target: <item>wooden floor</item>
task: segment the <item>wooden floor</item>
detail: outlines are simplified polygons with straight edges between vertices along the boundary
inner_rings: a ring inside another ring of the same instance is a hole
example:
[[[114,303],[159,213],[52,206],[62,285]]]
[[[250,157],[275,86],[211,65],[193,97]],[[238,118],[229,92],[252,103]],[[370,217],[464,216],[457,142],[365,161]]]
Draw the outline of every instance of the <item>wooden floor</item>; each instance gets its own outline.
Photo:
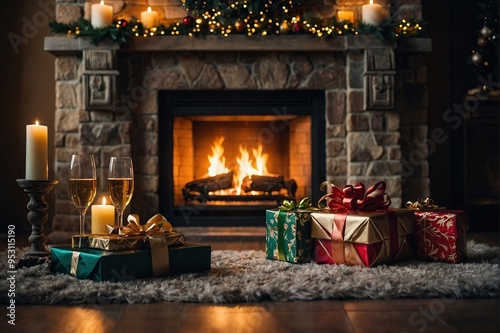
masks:
[[[0,332],[90,333],[161,332],[296,332],[479,332],[500,332],[500,303],[498,299],[467,299],[451,300],[435,299],[419,300],[404,299],[400,300],[368,300],[292,302],[282,303],[271,302],[218,305],[183,303],[124,304],[76,306],[16,306],[16,326],[8,325],[6,315],[1,315]],[[213,239],[209,242],[213,250],[226,249],[236,250],[251,249],[264,249],[264,240],[234,240],[230,241]],[[499,246],[498,234],[476,234],[469,237],[478,241]]]

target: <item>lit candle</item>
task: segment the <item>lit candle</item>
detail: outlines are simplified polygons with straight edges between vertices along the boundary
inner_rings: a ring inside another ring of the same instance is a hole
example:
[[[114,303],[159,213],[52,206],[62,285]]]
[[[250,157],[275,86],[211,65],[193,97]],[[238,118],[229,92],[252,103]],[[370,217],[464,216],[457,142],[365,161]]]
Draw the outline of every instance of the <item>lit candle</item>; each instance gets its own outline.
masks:
[[[378,26],[382,20],[383,20],[385,15],[384,14],[383,7],[379,4],[375,4],[374,5],[373,0],[370,0],[370,4],[366,4],[362,6],[362,21],[366,24],[372,25],[374,26]]]
[[[153,11],[152,12],[151,7],[148,7],[147,11],[142,11],[141,14],[141,20],[142,24],[145,29],[150,29],[157,26],[158,15],[157,11]]]
[[[349,21],[353,23],[354,21],[354,11],[346,10],[339,10],[337,13],[338,22],[339,21]]]
[[[47,126],[39,125],[38,119],[35,125],[26,125],[26,162],[25,179],[30,180],[48,180],[48,133]]]
[[[112,24],[113,12],[113,7],[109,5],[105,5],[103,0],[98,4],[93,4],[91,7],[91,23],[94,28],[102,28],[108,26]]]
[[[91,234],[107,234],[108,232],[106,225],[114,226],[115,222],[115,210],[114,206],[110,205],[106,205],[106,198],[103,196],[102,205],[91,205]]]

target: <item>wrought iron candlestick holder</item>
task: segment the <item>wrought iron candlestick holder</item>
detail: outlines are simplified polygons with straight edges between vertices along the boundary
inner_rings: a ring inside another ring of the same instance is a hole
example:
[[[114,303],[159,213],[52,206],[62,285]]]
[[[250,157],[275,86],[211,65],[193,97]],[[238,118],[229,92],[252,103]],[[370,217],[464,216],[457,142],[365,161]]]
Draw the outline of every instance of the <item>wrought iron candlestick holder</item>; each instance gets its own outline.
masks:
[[[47,236],[43,233],[44,225],[48,219],[48,215],[47,211],[48,207],[45,197],[53,188],[58,182],[57,180],[35,180],[17,179],[18,184],[28,195],[30,199],[27,205],[28,210],[27,219],[30,223],[32,227],[31,234],[28,239],[31,244],[31,248],[24,254],[24,258],[20,259],[17,265],[18,268],[36,265],[47,261],[50,257],[50,250],[46,247]]]

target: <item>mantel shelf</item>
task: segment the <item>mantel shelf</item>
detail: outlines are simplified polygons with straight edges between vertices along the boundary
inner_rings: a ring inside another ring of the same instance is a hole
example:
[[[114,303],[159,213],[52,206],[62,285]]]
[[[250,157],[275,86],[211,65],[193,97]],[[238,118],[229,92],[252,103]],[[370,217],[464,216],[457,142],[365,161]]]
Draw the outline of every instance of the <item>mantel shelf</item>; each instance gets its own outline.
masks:
[[[123,45],[108,41],[93,46],[89,37],[76,38],[65,36],[51,36],[45,37],[44,50],[55,55],[62,53],[79,53],[83,50],[92,49],[111,49],[129,53],[140,52],[200,52],[204,51],[211,52],[254,52],[258,51],[305,52],[341,52],[351,50],[356,50],[380,48],[388,48],[395,49],[399,52],[429,52],[433,49],[430,38],[410,38],[394,43],[380,41],[372,36],[337,36],[333,38],[320,38],[310,35],[262,36],[254,36],[250,37],[238,35],[229,37],[217,36],[194,37],[184,36],[174,36],[139,38],[134,38]]]

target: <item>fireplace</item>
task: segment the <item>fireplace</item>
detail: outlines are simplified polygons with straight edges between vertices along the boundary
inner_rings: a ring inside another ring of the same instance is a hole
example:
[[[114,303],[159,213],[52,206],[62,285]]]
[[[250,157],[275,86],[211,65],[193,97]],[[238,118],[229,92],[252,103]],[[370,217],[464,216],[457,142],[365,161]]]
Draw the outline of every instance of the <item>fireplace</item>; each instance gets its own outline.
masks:
[[[284,180],[295,180],[297,184],[296,198],[311,196],[314,202],[320,195],[319,186],[322,181],[328,180],[340,186],[362,182],[368,185],[382,180],[386,182],[394,207],[400,207],[403,201],[429,196],[429,181],[426,155],[420,153],[421,160],[413,161],[411,153],[423,146],[427,134],[426,111],[428,102],[425,69],[420,53],[430,51],[430,41],[426,39],[407,40],[404,45],[380,42],[373,38],[360,36],[336,37],[330,40],[320,40],[306,36],[289,35],[248,38],[243,36],[195,38],[187,37],[138,39],[124,46],[105,44],[95,47],[87,40],[58,36],[46,38],[45,49],[56,56],[56,109],[55,114],[56,174],[60,184],[54,189],[56,205],[51,227],[55,230],[73,232],[78,224],[66,185],[69,155],[75,151],[94,154],[97,158],[100,195],[104,194],[107,163],[112,155],[132,156],[134,160],[136,186],[134,196],[126,214],[135,212],[143,221],[160,212],[177,225],[231,225],[250,226],[262,220],[263,207],[276,207],[279,201],[252,203],[241,201],[216,205],[206,202],[193,208],[185,199],[182,190],[190,182],[204,177],[205,165],[196,170],[195,165],[206,163],[206,152],[186,169],[183,160],[173,168],[177,157],[174,148],[178,127],[191,133],[187,140],[194,148],[194,141],[209,150],[215,138],[201,139],[194,136],[218,123],[233,123],[237,120],[249,125],[229,126],[230,130],[255,127],[260,130],[264,153],[278,157],[278,153],[264,142],[268,133],[288,146],[275,164],[286,164],[281,168],[269,167],[269,173],[283,175]],[[300,122],[310,129],[310,147],[296,153],[290,150],[300,145],[292,140],[293,127]],[[92,98],[94,91],[89,82],[101,75],[105,99]],[[299,166],[302,171],[296,171],[293,159],[309,150],[311,166]],[[234,134],[221,133],[225,138],[223,145],[227,153],[236,148],[229,146]],[[289,126],[287,132],[274,133],[285,119]],[[246,140],[248,150],[258,147],[258,140]],[[187,173],[186,178],[173,178],[176,173]],[[231,164],[235,157],[226,155],[227,164]],[[286,105],[287,115],[273,113],[273,109],[282,113]],[[253,136],[243,131],[236,131],[239,135]],[[180,209],[195,208],[183,214]],[[314,107],[306,111],[308,103]]]
[[[262,212],[268,208],[274,208],[285,200],[295,200],[308,196],[316,202],[319,198],[319,189],[312,184],[318,184],[325,178],[325,92],[320,90],[304,90],[299,92],[291,90],[260,91],[244,90],[225,91],[221,90],[182,90],[178,91],[162,91],[158,92],[159,110],[159,129],[160,211],[175,225],[234,225],[243,226],[262,225]]]

